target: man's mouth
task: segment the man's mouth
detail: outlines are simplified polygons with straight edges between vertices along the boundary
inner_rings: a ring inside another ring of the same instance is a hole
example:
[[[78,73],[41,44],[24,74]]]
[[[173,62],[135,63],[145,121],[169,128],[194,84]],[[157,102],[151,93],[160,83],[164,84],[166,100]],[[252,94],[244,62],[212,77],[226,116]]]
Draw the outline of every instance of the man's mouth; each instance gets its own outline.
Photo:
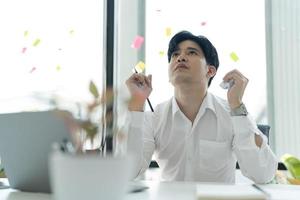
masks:
[[[178,70],[179,69],[188,69],[188,67],[184,64],[177,64],[174,71]]]

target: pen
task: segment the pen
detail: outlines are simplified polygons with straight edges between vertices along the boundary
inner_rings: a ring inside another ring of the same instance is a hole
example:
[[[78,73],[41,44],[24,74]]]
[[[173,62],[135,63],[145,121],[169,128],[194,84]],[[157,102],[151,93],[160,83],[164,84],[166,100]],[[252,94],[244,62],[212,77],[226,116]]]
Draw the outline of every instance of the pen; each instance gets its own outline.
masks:
[[[148,97],[147,100],[147,102],[152,112],[154,112],[154,110],[150,101]],[[136,69],[134,67],[135,73],[138,73]]]
[[[256,184],[252,184],[253,187],[261,192],[266,195],[267,199],[270,199],[270,194],[264,190]]]
[[[144,186],[143,187],[131,190],[130,193],[136,193],[141,192],[149,188],[150,187]]]

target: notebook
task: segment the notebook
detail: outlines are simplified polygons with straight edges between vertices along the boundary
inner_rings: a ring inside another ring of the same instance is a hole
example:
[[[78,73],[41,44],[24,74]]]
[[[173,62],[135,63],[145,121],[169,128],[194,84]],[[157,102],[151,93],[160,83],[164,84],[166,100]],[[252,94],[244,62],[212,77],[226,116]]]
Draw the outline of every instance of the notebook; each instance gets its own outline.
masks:
[[[266,200],[270,197],[269,196],[258,188],[258,186],[254,187],[253,185],[222,185],[212,184],[206,185],[208,184],[203,185],[199,184],[198,186],[197,184],[197,200]]]
[[[1,161],[5,170],[5,173],[9,181],[10,187],[24,191],[33,192],[43,192],[47,193],[51,191],[50,187],[48,171],[48,155],[54,142],[58,142],[60,143],[64,140],[69,140],[70,136],[64,124],[63,120],[56,115],[54,111],[44,111],[40,112],[28,112],[18,113],[0,114],[0,153]]]

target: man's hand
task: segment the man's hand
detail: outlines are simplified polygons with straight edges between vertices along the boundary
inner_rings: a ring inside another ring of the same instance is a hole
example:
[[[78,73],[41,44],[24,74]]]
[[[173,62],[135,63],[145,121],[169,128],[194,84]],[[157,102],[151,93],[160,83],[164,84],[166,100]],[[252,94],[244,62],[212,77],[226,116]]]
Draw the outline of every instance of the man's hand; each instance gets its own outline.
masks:
[[[129,102],[128,107],[130,111],[143,111],[143,107],[146,100],[150,95],[152,91],[152,75],[145,76],[144,74],[136,73],[135,72],[126,82],[126,84],[129,90],[131,97],[130,101]]]
[[[227,82],[232,79],[234,82],[233,86],[228,90],[227,95],[228,101],[231,109],[237,108],[238,107],[242,104],[242,100],[245,89],[248,83],[248,79],[242,74],[237,70],[236,69],[229,72],[224,76],[223,80],[226,82]]]

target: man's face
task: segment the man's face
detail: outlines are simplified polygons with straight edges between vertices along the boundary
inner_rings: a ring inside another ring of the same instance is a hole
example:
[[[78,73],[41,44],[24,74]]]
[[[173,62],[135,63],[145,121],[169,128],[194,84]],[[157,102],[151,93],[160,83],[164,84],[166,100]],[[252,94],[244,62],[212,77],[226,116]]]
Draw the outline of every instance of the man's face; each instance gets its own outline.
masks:
[[[212,66],[208,66],[203,52],[201,48],[200,48],[198,44],[190,40],[186,40],[179,43],[177,50],[172,53],[171,58],[169,65],[169,81],[175,86],[179,84],[196,84],[200,85],[203,84],[207,84],[210,77],[210,68],[215,68]]]

